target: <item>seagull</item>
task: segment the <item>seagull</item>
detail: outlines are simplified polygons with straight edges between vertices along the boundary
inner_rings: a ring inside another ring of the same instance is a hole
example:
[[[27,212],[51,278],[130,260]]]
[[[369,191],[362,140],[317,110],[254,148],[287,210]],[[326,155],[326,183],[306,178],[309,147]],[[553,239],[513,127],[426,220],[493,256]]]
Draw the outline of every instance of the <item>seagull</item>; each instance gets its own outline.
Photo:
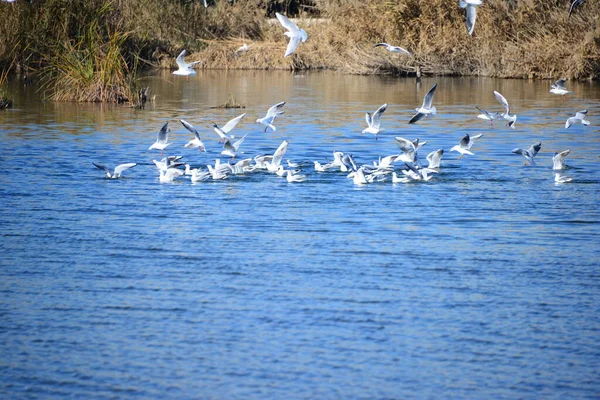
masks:
[[[233,139],[234,137],[233,135],[227,136],[227,135],[240,121],[246,114],[246,113],[234,118],[227,122],[224,126],[220,128],[216,123],[213,123],[214,132],[218,134],[221,140],[219,141],[221,142],[228,138]]]
[[[401,137],[394,137],[402,153],[395,159],[402,161],[406,163],[415,163],[417,155],[417,150],[413,142]]]
[[[204,144],[201,140],[200,136],[198,132],[193,125],[192,125],[184,120],[180,120],[181,124],[189,131],[194,134],[195,138],[188,142],[184,147],[189,148],[198,148],[200,153],[201,152],[203,151],[206,152]]]
[[[590,122],[584,119],[588,111],[589,110],[581,110],[583,111],[578,111],[575,116],[567,119],[565,124],[565,128],[569,128],[572,125],[577,123],[581,123],[582,125],[586,126],[590,125]]]
[[[405,54],[409,56],[413,56],[410,52],[403,48],[399,46],[393,46],[389,44],[385,43],[379,43],[373,46],[376,47],[384,47],[389,51],[393,53]]]
[[[282,14],[276,13],[276,16],[282,26],[288,30],[284,34],[290,38],[284,57],[291,55],[296,49],[300,42],[301,41],[305,43],[308,37],[307,34],[303,29],[299,29],[298,26]]]
[[[550,93],[551,93],[559,95],[564,96],[569,93],[572,93],[572,91],[567,90],[566,85],[565,87],[566,79],[559,79],[552,85],[551,86]]]
[[[246,139],[244,138],[248,135],[244,135],[241,139],[238,140],[233,143],[231,143],[230,139],[225,139],[225,141],[223,145],[223,149],[221,152],[221,154],[230,156],[232,160],[236,155],[240,146],[243,142]]]
[[[287,140],[284,140],[279,146],[273,154],[271,161],[265,162],[268,172],[276,172],[279,168],[281,166],[281,162],[287,150],[289,143]]]
[[[516,115],[511,116],[510,113],[509,105],[506,99],[499,92],[495,91],[494,90],[494,95],[500,104],[502,104],[505,108],[507,113],[501,114],[500,114],[507,122],[506,126],[511,128],[514,129],[514,125],[517,119]]]
[[[196,71],[192,68],[201,61],[197,61],[190,63],[185,62],[184,57],[186,53],[186,50],[183,50],[176,59],[176,62],[178,66],[178,70],[175,71],[171,74],[182,76],[196,76]]]
[[[354,184],[358,185],[369,184],[367,183],[372,183],[374,178],[373,177],[369,175],[365,175],[363,166],[362,168],[361,166],[354,174],[353,176],[353,180]]]
[[[554,156],[553,157],[553,170],[561,170],[566,168],[566,166],[564,162],[565,157],[569,154],[570,154],[570,150],[566,150],[561,152],[556,152]]]
[[[374,112],[372,116],[367,112],[365,116],[368,127],[363,130],[361,134],[369,133],[375,135],[376,141],[378,134],[384,131],[383,129],[380,129],[380,120],[382,115],[387,108],[387,104],[383,104]]]
[[[466,8],[466,25],[469,35],[472,35],[474,29],[476,17],[476,10],[477,6],[479,6],[483,4],[481,0],[459,0],[459,6],[462,8]]]
[[[299,164],[291,161],[292,160],[287,159],[287,163],[289,168],[298,168],[299,166]]]
[[[575,7],[581,6],[584,2],[584,0],[572,0],[572,1],[569,12],[569,17],[570,17]]]
[[[184,175],[184,171],[181,170],[174,167],[170,167],[165,170],[159,170],[160,175],[159,179],[161,183],[168,183],[172,182],[177,178],[183,175]]]
[[[281,102],[274,105],[269,108],[265,117],[256,119],[256,122],[265,125],[264,133],[268,129],[266,128],[270,128],[274,131],[277,131],[273,123],[277,116],[283,114],[284,112],[279,110],[287,103]]]
[[[502,114],[497,112],[491,113],[489,112],[476,106],[476,109],[480,111],[480,113],[481,114],[477,115],[477,118],[490,121],[490,125],[493,125],[493,121],[498,115]]]
[[[193,169],[190,178],[191,182],[193,183],[205,181],[209,178],[211,177],[211,173],[208,171],[202,171],[199,169]]]
[[[285,170],[286,174],[287,172],[286,179],[288,183],[294,183],[303,182],[307,179],[307,175],[302,175],[296,172],[288,170]]]
[[[459,144],[452,147],[449,151],[456,151],[460,153],[459,160],[466,154],[471,155],[475,155],[470,150],[475,141],[481,137],[482,137],[482,134],[476,135],[471,137],[469,134],[465,134],[465,136],[460,140]]]
[[[569,177],[557,172],[556,174],[555,172],[555,180],[554,178],[556,184],[571,182],[573,178]]]
[[[512,153],[519,154],[525,157],[526,159],[525,165],[532,165],[530,166],[536,165],[534,161],[534,158],[541,148],[542,143],[539,141],[528,147],[530,148],[526,150],[519,148],[514,149],[513,148]]]
[[[417,113],[410,119],[409,124],[415,123],[425,116],[430,114],[435,115],[437,111],[435,107],[432,107],[433,96],[434,96],[437,85],[437,82],[429,91],[424,97],[423,103],[421,107],[416,109]]]
[[[181,156],[169,156],[164,158],[159,161],[155,160],[152,160],[153,162],[159,170],[166,170],[171,167],[178,167],[183,165],[185,164],[181,162],[177,162],[183,157]]]
[[[158,132],[157,135],[157,139],[155,143],[150,146],[148,150],[157,149],[161,150],[161,156],[162,156],[164,149],[172,143],[168,143],[168,138],[170,130],[168,127],[168,122],[166,122]]]
[[[250,45],[249,45],[245,43],[244,44],[235,50],[235,55],[239,55],[246,52],[250,49]]]
[[[126,170],[136,166],[138,164],[136,163],[129,163],[121,164],[115,167],[114,171],[111,175],[111,171],[106,166],[93,162],[93,165],[97,167],[99,169],[104,170],[106,174],[106,178],[111,179],[116,179],[120,178],[122,173]]]
[[[433,169],[439,169],[441,162],[442,155],[444,154],[444,150],[441,148],[428,154],[426,158],[429,163],[428,167],[426,168]]]

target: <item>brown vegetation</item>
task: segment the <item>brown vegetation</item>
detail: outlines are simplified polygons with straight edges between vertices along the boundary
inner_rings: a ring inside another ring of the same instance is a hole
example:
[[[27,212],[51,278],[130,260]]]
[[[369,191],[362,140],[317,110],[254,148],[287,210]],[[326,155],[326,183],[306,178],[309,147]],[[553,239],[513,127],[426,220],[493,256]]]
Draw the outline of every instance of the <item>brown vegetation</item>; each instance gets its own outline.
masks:
[[[135,71],[145,67],[174,67],[174,57],[184,48],[191,52],[188,61],[201,60],[200,68],[251,69],[330,69],[359,74],[395,73],[410,74],[419,68],[425,73],[507,77],[600,79],[600,0],[588,0],[568,18],[569,0],[522,0],[486,1],[478,10],[474,34],[469,37],[465,24],[465,11],[459,7],[457,0],[399,0],[395,1],[327,0],[212,0],[206,10],[198,0],[19,0],[14,3],[0,3],[0,67],[2,71],[9,69],[14,59],[13,69],[31,69],[44,72],[48,94],[55,100],[117,101],[124,98],[136,103],[139,91],[135,86]],[[283,29],[273,17],[276,10],[297,18],[297,23],[309,33],[309,41],[301,44],[294,55],[283,58],[287,40]],[[406,47],[414,57],[400,56],[372,46],[383,41]],[[251,49],[238,54],[235,50],[245,42]],[[111,61],[104,61],[109,54]]]

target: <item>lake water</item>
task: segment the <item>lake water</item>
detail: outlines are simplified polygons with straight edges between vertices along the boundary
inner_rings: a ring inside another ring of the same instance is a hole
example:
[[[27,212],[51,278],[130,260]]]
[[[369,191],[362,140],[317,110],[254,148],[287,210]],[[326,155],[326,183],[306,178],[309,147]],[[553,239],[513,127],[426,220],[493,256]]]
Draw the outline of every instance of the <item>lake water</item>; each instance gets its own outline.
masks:
[[[600,397],[600,83],[567,82],[573,93],[564,100],[548,92],[551,81],[425,77],[419,88],[413,79],[317,73],[202,71],[189,80],[166,73],[144,79],[156,97],[143,111],[114,105],[44,103],[34,87],[11,82],[16,108],[0,113],[2,228],[0,268],[0,396],[7,399],[28,398],[376,399],[447,398],[567,399]],[[213,163],[221,149],[210,123],[222,124],[243,112],[249,113],[232,133],[248,135],[241,148],[244,158],[273,152],[284,139],[291,143],[285,157],[300,163],[309,180],[297,185],[265,172],[194,184],[184,177],[172,184],[160,184],[153,162],[161,152],[148,150],[162,124],[169,121],[173,134],[165,155],[182,155],[193,168]],[[445,149],[440,173],[427,183],[393,184],[391,180],[358,187],[341,172],[315,173],[311,161],[327,162],[335,150],[351,153],[361,165],[398,152],[394,136],[429,142],[419,152],[422,160],[431,150]],[[518,117],[515,131],[477,119],[475,106],[501,112],[492,91],[503,93]],[[425,94],[436,81],[438,116],[407,124]],[[381,137],[361,136],[365,114],[385,103]],[[265,132],[254,121],[280,100],[288,102],[274,132]],[[554,184],[552,154],[568,149],[569,184]],[[198,127],[207,147],[206,154],[182,147],[191,137],[177,120],[184,119]],[[475,155],[461,158],[449,149],[466,133],[484,135],[472,148]],[[112,166],[126,162],[139,163],[119,180],[108,180],[91,162]],[[528,146],[539,140],[543,144],[535,167],[523,166],[525,159],[510,150]],[[565,119],[586,108],[591,125],[564,128]],[[240,110],[211,108],[226,101],[230,92],[247,108]]]

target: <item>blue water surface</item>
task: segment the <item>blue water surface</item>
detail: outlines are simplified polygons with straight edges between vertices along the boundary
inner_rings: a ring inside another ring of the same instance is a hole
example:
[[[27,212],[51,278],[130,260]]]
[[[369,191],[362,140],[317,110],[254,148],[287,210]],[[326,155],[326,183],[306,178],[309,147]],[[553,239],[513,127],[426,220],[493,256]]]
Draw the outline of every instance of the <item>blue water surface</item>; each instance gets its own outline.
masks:
[[[11,398],[383,399],[464,398],[483,399],[596,398],[600,397],[600,128],[600,84],[569,82],[574,94],[564,100],[547,92],[551,82],[465,78],[425,78],[419,87],[409,78],[362,77],[320,73],[202,71],[190,80],[166,74],[145,78],[155,98],[144,110],[112,105],[44,103],[35,89],[12,82],[16,108],[0,113],[1,172],[0,309],[0,397]],[[172,143],[164,155],[181,155],[193,168],[226,161],[211,122],[223,123],[244,112],[248,113],[232,134],[247,135],[238,158],[272,153],[283,140],[291,142],[285,158],[299,163],[308,181],[294,185],[275,175],[262,173],[194,184],[184,177],[171,184],[160,184],[152,159],[160,159],[160,151],[147,151],[163,122],[170,122]],[[422,160],[429,151],[444,148],[441,172],[425,183],[393,184],[391,180],[358,187],[341,172],[316,173],[311,161],[330,162],[334,150],[351,153],[361,165],[398,152],[394,136],[429,142],[419,151]],[[501,91],[519,116],[515,131],[477,119],[475,105],[500,112],[491,91]],[[436,81],[438,116],[407,124],[425,94]],[[388,102],[379,138],[361,135],[365,112],[371,112]],[[265,132],[254,121],[280,100],[288,102],[274,132]],[[567,185],[554,183],[552,154],[570,148]],[[475,155],[461,158],[449,149],[466,133],[484,135],[472,148]],[[194,123],[205,139],[206,154],[182,147],[192,137],[177,120]],[[126,162],[139,163],[119,180],[108,180],[91,162],[113,166]],[[516,147],[527,147],[542,140],[536,166],[524,166],[524,158],[510,152]],[[591,125],[564,128],[564,120],[586,107]],[[211,108],[224,103],[231,92],[246,109]]]

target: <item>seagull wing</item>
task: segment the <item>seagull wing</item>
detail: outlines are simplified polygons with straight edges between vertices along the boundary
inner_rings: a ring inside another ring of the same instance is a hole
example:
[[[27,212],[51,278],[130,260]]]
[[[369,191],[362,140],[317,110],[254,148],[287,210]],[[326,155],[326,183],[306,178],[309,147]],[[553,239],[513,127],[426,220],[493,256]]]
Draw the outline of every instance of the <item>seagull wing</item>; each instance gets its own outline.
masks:
[[[136,163],[124,163],[126,164],[121,164],[116,167],[114,171],[114,175],[119,176],[123,173],[122,172],[128,169],[135,167],[138,164]]]
[[[302,39],[298,36],[292,36],[289,41],[285,52],[284,57],[286,57],[294,53],[294,52],[298,46],[301,40]]]
[[[475,6],[470,5],[466,7],[466,25],[468,32],[469,36],[473,34],[476,18],[476,6]]]
[[[232,119],[225,124],[221,129],[220,127],[221,131],[222,131],[226,133],[230,132],[241,120],[246,114],[247,113],[245,113],[241,115]]]
[[[232,144],[234,145],[232,145],[236,152],[245,139],[247,135],[247,134],[241,138],[237,140],[237,141]]]
[[[282,26],[293,34],[296,35],[297,32],[298,34],[299,29],[297,25],[291,21],[285,16],[281,14],[277,13],[276,12],[276,17]]]
[[[411,124],[415,123],[421,119],[426,115],[424,114],[419,112],[413,116],[409,121],[409,124]]]
[[[401,137],[394,137],[400,149],[404,154],[400,156],[401,160],[405,161],[414,162],[416,154],[416,150],[414,146],[413,142]]]
[[[495,91],[494,90],[494,95],[500,104],[501,104],[505,107],[507,115],[508,113],[509,115],[509,105],[507,101],[499,92]]]
[[[367,112],[365,115],[365,119],[368,126],[369,127],[373,126],[372,125],[372,119],[371,114]]]
[[[193,125],[192,125],[184,120],[180,120],[180,121],[185,128],[189,131],[194,134],[195,137],[199,140],[201,140],[200,136],[198,132]]]
[[[285,102],[281,102],[277,104],[276,104],[269,108],[267,112],[266,117],[275,117],[282,112],[280,111],[282,107],[286,104]]]
[[[528,150],[528,151],[531,155],[531,157],[533,157],[538,153],[541,148],[542,144],[539,140],[538,142],[532,145]]]
[[[103,170],[108,173],[110,174],[110,172],[109,168],[103,165],[95,163],[94,161],[93,164],[93,165],[99,169]]]
[[[271,163],[272,165],[277,166],[281,165],[281,162],[287,150],[289,143],[287,140],[283,141],[274,153],[273,156]]]
[[[380,125],[380,120],[382,115],[387,108],[387,104],[384,104],[378,108],[373,115],[372,119],[373,125],[374,128],[379,129]]]
[[[433,86],[425,96],[424,99],[423,104],[423,108],[431,108],[432,106],[433,97],[435,93],[437,87],[437,83],[433,85]]]
[[[577,119],[582,120],[584,119],[586,114],[587,114],[588,110],[582,110],[577,112],[574,118]]]
[[[388,49],[392,46],[386,43],[379,43],[373,46],[376,47],[386,47],[386,49]]]
[[[158,132],[157,135],[157,142],[160,143],[164,144],[168,142],[169,131],[168,126],[168,122],[166,122]]]
[[[557,89],[558,88],[566,89],[566,79],[560,79],[556,81],[555,81],[554,85]]]
[[[178,56],[176,59],[176,62],[179,67],[179,68],[184,69],[182,68],[187,68],[188,64],[186,63],[184,59],[186,52],[185,48]]]
[[[471,139],[469,135],[468,134],[464,134],[466,135],[460,140],[459,145],[460,147],[465,149],[469,149],[471,145],[470,146]]]
[[[480,111],[483,114],[489,118],[490,120],[494,118],[492,116],[488,111],[478,108],[480,107],[476,106],[476,109]]]

